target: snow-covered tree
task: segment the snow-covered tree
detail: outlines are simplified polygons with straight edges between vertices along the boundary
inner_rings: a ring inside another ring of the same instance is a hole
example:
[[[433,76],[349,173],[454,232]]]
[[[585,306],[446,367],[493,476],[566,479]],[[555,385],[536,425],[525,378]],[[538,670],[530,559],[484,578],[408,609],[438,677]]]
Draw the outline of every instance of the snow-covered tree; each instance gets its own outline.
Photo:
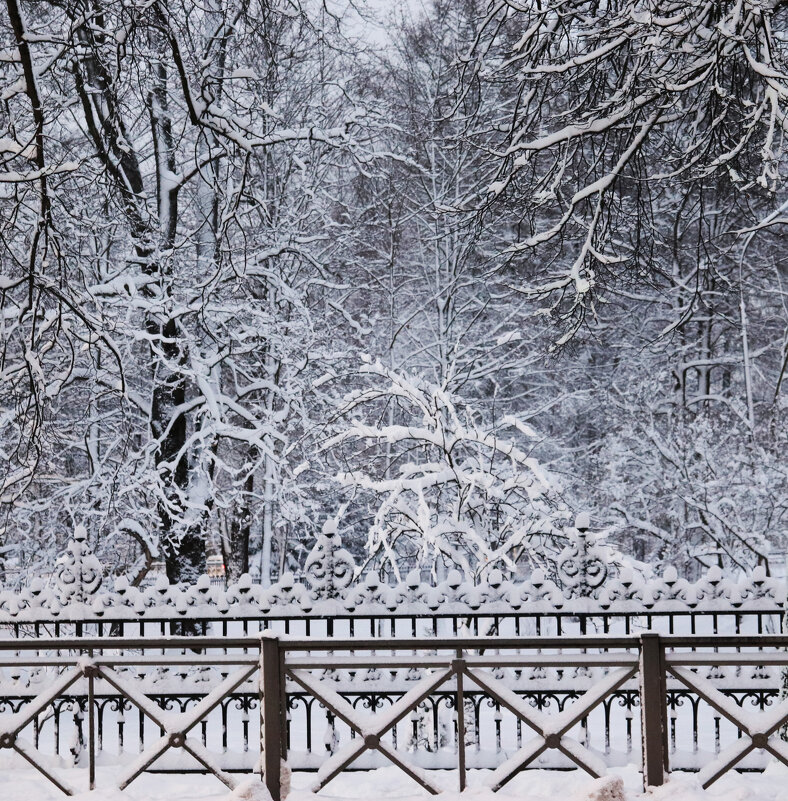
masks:
[[[357,6],[315,0],[209,0],[204,4],[77,0],[6,0],[0,20],[0,553],[6,569],[47,571],[76,525],[84,525],[101,564],[138,582],[162,558],[172,581],[191,580],[204,569],[206,549],[221,553],[230,579],[250,570],[265,582],[280,569],[302,569],[320,520],[339,515],[349,551],[396,569],[418,564],[439,573],[456,564],[475,574],[494,562],[513,571],[522,559],[551,559],[552,537],[564,513],[551,476],[560,476],[566,507],[591,510],[617,546],[650,561],[747,567],[768,560],[785,532],[784,443],[788,357],[783,183],[788,3],[748,0],[686,5],[668,0],[550,3],[435,0],[422,6],[392,2],[386,32],[367,42]],[[372,356],[362,373],[353,368],[362,352]]]
[[[611,279],[636,279],[653,273],[652,250],[658,244],[665,197],[681,186],[695,189],[715,181],[727,195],[746,195],[752,209],[748,226],[769,222],[779,209],[788,87],[788,61],[784,33],[788,24],[788,3],[743,0],[683,4],[668,0],[616,0],[604,4],[574,0],[555,4],[501,2],[478,19],[478,35],[469,45],[464,68],[466,89],[497,98],[500,103],[499,176],[487,187],[494,215],[506,214],[514,224],[509,255],[523,261],[523,292],[548,299],[554,312],[571,317],[570,336]]]
[[[514,573],[520,564],[548,566],[568,513],[553,479],[532,453],[539,439],[535,431],[511,417],[489,422],[444,388],[369,361],[359,369],[369,380],[369,386],[348,395],[342,408],[342,430],[325,443],[344,470],[337,475],[338,482],[353,493],[356,501],[368,506],[370,517],[366,545],[370,560],[397,576],[415,567],[428,570],[436,577],[455,567],[475,578],[494,566]]]
[[[320,196],[337,161],[330,154],[353,150],[358,111],[336,83],[336,60],[344,57],[336,19],[315,3],[217,1],[195,6],[166,2],[10,2],[1,24],[4,138],[2,311],[4,356],[0,406],[0,447],[5,458],[0,496],[15,531],[46,549],[56,530],[62,538],[74,518],[98,528],[114,553],[130,556],[117,540],[136,551],[142,569],[160,554],[173,581],[194,580],[204,569],[207,543],[224,527],[243,571],[252,539],[268,574],[282,474],[282,455],[304,387],[298,382],[315,340],[310,308],[323,302],[325,262],[335,242],[329,202]]]

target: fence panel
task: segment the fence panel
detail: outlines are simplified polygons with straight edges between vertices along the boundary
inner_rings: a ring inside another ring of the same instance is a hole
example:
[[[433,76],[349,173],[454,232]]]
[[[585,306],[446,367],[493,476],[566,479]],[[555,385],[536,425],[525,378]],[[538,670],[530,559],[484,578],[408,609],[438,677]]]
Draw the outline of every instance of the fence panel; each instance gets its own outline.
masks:
[[[73,792],[70,778],[52,762],[51,755],[72,756],[72,763],[86,767],[89,785],[94,786],[97,758],[119,764],[123,788],[145,770],[187,771],[172,754],[189,754],[196,770],[213,773],[232,788],[237,772],[250,772],[260,763],[266,785],[277,798],[282,758],[294,769],[315,770],[315,789],[322,788],[342,771],[395,764],[429,792],[440,791],[432,769],[456,769],[458,786],[465,786],[470,769],[490,768],[489,785],[497,790],[521,770],[536,767],[579,767],[594,777],[631,760],[631,754],[642,749],[645,783],[660,785],[670,769],[697,769],[705,787],[732,769],[763,769],[768,758],[788,762],[788,749],[777,733],[788,721],[788,701],[777,702],[782,670],[788,665],[788,637],[782,635],[726,636],[644,634],[594,637],[293,638],[269,633],[259,637],[54,638],[0,640],[0,747],[14,751],[66,793]]]

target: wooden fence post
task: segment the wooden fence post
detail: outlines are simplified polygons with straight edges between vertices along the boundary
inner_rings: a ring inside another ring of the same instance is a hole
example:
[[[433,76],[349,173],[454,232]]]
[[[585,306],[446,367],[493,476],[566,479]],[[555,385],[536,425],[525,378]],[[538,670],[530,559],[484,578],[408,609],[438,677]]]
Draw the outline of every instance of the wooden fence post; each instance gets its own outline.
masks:
[[[261,704],[261,761],[262,777],[274,801],[281,801],[281,779],[282,739],[285,734],[282,727],[284,716],[282,706],[282,692],[284,688],[284,677],[281,670],[279,638],[267,632],[261,637],[260,676]]]
[[[668,751],[666,746],[667,724],[667,706],[664,655],[664,649],[659,634],[654,632],[643,632],[640,637],[639,685],[640,691],[642,748],[643,758],[643,777],[644,789],[653,786],[660,786],[665,783]]]
[[[455,659],[451,661],[456,683],[457,740],[458,756],[459,787],[460,793],[466,789],[466,747],[465,738],[466,734],[465,727],[465,704],[463,674],[465,667],[465,662],[462,649],[457,649]]]

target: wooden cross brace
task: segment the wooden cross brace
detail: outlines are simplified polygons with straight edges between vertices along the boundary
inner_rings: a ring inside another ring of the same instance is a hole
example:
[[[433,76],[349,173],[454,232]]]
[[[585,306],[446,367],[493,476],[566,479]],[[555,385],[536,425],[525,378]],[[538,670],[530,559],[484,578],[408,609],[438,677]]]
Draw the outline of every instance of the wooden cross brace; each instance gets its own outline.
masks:
[[[435,674],[430,674],[420,681],[409,691],[394,703],[385,714],[376,716],[379,720],[363,721],[349,702],[314,676],[309,670],[288,669],[288,675],[317,700],[360,735],[332,756],[319,770],[312,791],[316,793],[367,750],[377,750],[430,793],[437,794],[443,791],[430,780],[425,772],[405,761],[395,750],[382,740],[384,734],[391,729],[435,690],[454,675],[454,668],[450,667]]]
[[[35,719],[44,709],[83,676],[88,674],[84,671],[91,666],[75,666],[62,673],[54,683],[44,692],[34,698],[15,714],[5,719],[0,726],[0,748],[7,748],[15,751],[66,795],[71,796],[75,791],[65,782],[42,766],[39,751],[24,744],[18,740],[18,733]]]
[[[754,719],[747,720],[739,706],[689,668],[669,665],[667,669],[674,676],[724,717],[733,723],[742,731],[743,735],[739,740],[720,754],[718,758],[701,770],[698,776],[704,789],[708,787],[733,766],[755,749],[764,749],[788,766],[788,744],[774,734],[788,721],[788,700],[776,706],[771,712],[757,715],[757,726]]]
[[[594,777],[602,776],[605,768],[601,761],[577,741],[564,734],[637,672],[637,665],[614,670],[575,701],[572,705],[557,716],[545,716],[534,711],[516,694],[485,671],[469,668],[464,659],[455,659],[449,668],[427,676],[394,704],[376,727],[360,719],[350,703],[307,670],[290,669],[287,674],[297,683],[360,735],[331,757],[321,768],[312,790],[316,793],[367,750],[376,749],[431,793],[436,794],[441,790],[432,783],[425,773],[406,762],[398,753],[382,741],[382,736],[435,690],[454,675],[459,680],[464,674],[500,704],[511,711],[538,734],[494,772],[490,784],[496,791],[547,749],[557,749]],[[458,731],[458,738],[464,737],[464,732]]]
[[[525,723],[537,734],[494,771],[488,784],[495,792],[499,789],[530,763],[548,749],[556,749],[596,779],[605,773],[605,764],[575,739],[567,737],[566,733],[637,672],[637,665],[613,670],[558,715],[548,716],[535,711],[519,696],[493,677],[488,671],[466,668],[465,672],[474,683]]]
[[[120,778],[118,787],[123,790],[167,750],[172,747],[182,749],[190,754],[206,769],[232,790],[239,784],[236,779],[220,769],[213,762],[211,756],[201,743],[187,736],[188,732],[193,728],[258,669],[257,665],[247,666],[230,675],[211,692],[204,697],[197,706],[187,712],[175,715],[163,712],[158,705],[123,679],[116,671],[102,664],[98,669],[98,676],[106,681],[164,731],[164,735],[152,746],[143,752]]]

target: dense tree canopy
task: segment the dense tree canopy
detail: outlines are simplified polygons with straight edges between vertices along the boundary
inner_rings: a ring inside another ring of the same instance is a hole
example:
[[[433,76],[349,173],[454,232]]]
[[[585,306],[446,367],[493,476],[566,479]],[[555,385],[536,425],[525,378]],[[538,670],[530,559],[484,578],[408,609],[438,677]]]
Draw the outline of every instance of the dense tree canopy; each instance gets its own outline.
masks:
[[[345,542],[376,569],[480,572],[493,565],[512,572],[560,548],[560,527],[583,510],[620,548],[656,565],[749,567],[778,558],[788,523],[787,445],[788,274],[782,241],[788,206],[783,180],[788,103],[788,3],[776,2],[437,0],[418,14],[392,3],[383,43],[354,5],[303,0],[214,0],[198,5],[177,0],[6,0],[0,24],[0,552],[6,575],[48,564],[75,524],[84,524],[105,565],[138,581],[161,559],[172,581],[194,580],[209,553],[220,554],[231,577],[250,570],[263,580],[300,565],[325,519],[337,517]]]

